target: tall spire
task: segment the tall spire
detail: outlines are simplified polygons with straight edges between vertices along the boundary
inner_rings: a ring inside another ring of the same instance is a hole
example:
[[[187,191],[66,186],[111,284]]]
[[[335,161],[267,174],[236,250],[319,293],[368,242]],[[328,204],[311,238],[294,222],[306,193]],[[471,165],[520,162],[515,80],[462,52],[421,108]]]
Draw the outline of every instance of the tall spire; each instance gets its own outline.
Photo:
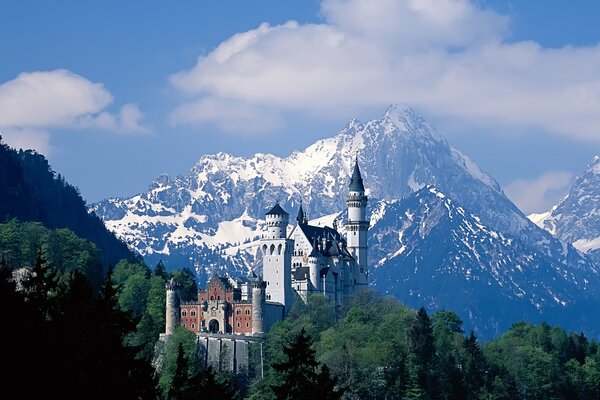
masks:
[[[358,154],[357,154],[355,159],[355,163],[354,168],[349,186],[349,191],[356,192],[364,192],[365,190],[363,183],[363,181],[358,164]]]
[[[299,224],[304,224],[308,223],[306,214],[303,209],[302,204],[302,200],[300,200],[300,206],[298,212],[297,218],[296,219]]]

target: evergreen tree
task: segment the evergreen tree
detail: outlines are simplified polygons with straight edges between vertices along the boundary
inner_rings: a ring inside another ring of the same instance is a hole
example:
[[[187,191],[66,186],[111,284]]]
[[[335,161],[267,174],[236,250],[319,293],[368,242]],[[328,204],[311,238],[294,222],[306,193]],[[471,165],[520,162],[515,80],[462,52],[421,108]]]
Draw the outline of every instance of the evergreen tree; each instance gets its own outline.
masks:
[[[272,389],[277,399],[295,400],[296,399],[340,399],[343,394],[341,390],[334,389],[337,383],[337,379],[331,376],[327,367],[323,367],[319,368],[320,364],[315,360],[315,351],[312,346],[312,341],[303,327],[300,332],[291,344],[284,346],[283,350],[286,360],[280,363],[275,363],[271,366],[278,376],[277,383],[271,386]]]
[[[166,268],[163,263],[162,260],[159,260],[154,269],[154,275],[159,277],[166,281],[167,280],[169,279],[169,275],[166,270]]]
[[[435,344],[433,334],[432,323],[425,309],[421,306],[409,330],[407,350],[409,355],[407,359],[409,380],[409,386],[406,395],[410,398],[420,398],[420,396],[427,395],[435,388],[434,376],[432,370],[435,354]]]
[[[470,335],[465,339],[463,344],[465,355],[463,366],[463,370],[468,399],[476,399],[478,394],[484,387],[486,383],[489,366],[480,348],[473,331],[471,331]]]
[[[181,400],[194,398],[193,397],[191,382],[189,375],[189,369],[186,357],[185,356],[182,343],[179,343],[175,371],[171,384],[168,391],[167,398],[169,400]]]

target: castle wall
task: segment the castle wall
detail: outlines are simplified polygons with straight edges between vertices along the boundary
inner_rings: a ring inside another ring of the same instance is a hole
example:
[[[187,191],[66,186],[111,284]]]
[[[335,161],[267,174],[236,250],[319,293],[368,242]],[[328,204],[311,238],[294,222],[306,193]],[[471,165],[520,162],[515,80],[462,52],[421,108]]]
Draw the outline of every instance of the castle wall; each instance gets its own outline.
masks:
[[[264,307],[264,329],[267,333],[273,325],[277,322],[283,320],[285,311],[283,305],[276,303],[266,301]]]
[[[230,371],[237,373],[244,371],[248,371],[251,365],[262,365],[263,361],[263,356],[262,351],[256,352],[250,352],[250,344],[256,344],[260,350],[264,341],[264,337],[253,337],[237,335],[225,335],[205,333],[198,333],[197,336],[200,349],[199,354],[200,360],[204,365],[213,367],[216,371]]]

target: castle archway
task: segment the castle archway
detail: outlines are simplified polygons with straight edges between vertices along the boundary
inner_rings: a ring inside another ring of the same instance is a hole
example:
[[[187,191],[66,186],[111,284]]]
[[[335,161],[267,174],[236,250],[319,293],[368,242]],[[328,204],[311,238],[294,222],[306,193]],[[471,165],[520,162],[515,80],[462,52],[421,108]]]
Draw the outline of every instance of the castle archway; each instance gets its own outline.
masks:
[[[215,319],[214,319],[209,322],[209,329],[208,329],[210,333],[218,333],[219,331],[219,322]]]

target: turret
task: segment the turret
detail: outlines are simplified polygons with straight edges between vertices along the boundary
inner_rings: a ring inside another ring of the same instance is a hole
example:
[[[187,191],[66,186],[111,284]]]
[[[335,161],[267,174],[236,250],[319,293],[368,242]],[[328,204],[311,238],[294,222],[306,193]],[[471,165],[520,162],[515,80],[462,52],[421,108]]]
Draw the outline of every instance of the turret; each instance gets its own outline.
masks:
[[[174,333],[175,329],[180,325],[180,302],[178,290],[179,286],[174,280],[173,277],[166,285],[166,322],[165,331],[166,335],[170,335]]]
[[[347,246],[348,250],[353,256],[358,264],[354,272],[355,282],[351,282],[352,285],[367,285],[367,238],[369,223],[366,213],[368,198],[365,194],[365,190],[358,163],[358,158],[356,158],[347,196],[348,218],[348,222],[346,226],[347,236]]]
[[[277,239],[286,238],[287,234],[287,227],[289,218],[289,214],[277,203],[271,210],[266,213],[266,221],[268,229],[267,238],[270,239]]]
[[[252,281],[252,334],[256,336],[264,334],[264,314],[265,292],[265,282],[259,277],[258,277]]]
[[[308,220],[305,212],[303,209],[302,202],[300,202],[300,206],[298,212],[298,214],[296,220],[298,224],[307,224],[308,222]]]
[[[317,248],[319,243],[315,240],[313,244],[313,248],[307,259],[307,265],[309,269],[309,276],[311,284],[315,290],[319,290],[319,275],[318,264],[319,252]]]

